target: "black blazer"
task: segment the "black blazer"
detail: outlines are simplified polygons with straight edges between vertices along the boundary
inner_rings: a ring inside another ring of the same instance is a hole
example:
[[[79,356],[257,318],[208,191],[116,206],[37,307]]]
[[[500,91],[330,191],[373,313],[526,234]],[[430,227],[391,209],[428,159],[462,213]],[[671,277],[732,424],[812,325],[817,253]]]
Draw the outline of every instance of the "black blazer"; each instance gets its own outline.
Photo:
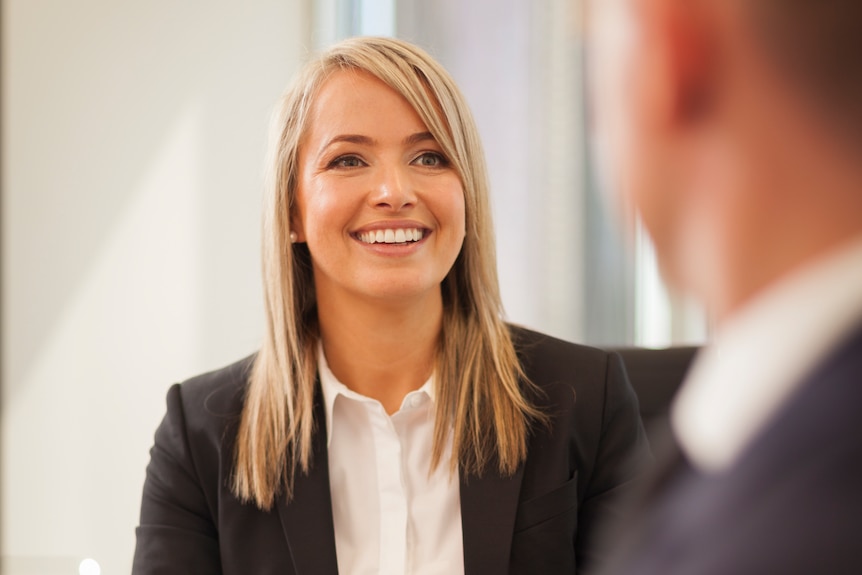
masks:
[[[862,375],[862,324],[855,333],[844,340],[810,375],[730,468],[720,474],[700,475],[672,444],[650,488],[629,520],[630,528],[617,534],[612,564],[600,572],[605,575],[808,575],[813,574],[846,575],[862,573]]]
[[[511,328],[526,375],[545,392],[540,404],[552,418],[550,428],[536,428],[531,435],[527,460],[512,477],[505,477],[492,470],[479,477],[460,474],[460,489],[465,571],[467,575],[575,573],[595,558],[594,533],[600,520],[617,512],[617,497],[632,484],[638,473],[635,462],[650,458],[636,399],[617,355],[565,342],[519,328]],[[315,408],[318,426],[314,439],[314,464],[309,474],[296,477],[294,498],[289,504],[281,500],[269,513],[239,502],[229,490],[236,433],[251,357],[228,367],[173,386],[167,395],[167,413],[156,433],[145,482],[133,574],[270,574],[324,575],[337,573],[322,401],[319,391]]]

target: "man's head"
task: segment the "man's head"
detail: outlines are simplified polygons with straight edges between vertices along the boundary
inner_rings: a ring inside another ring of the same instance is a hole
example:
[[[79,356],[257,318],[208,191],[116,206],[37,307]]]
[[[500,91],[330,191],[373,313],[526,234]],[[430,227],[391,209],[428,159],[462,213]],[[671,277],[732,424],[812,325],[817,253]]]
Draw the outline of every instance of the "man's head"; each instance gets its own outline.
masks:
[[[851,237],[862,235],[862,160],[862,46],[862,4],[857,0],[592,0],[594,97],[602,150],[613,162],[614,185],[637,208],[655,243],[663,270],[669,282],[698,296],[719,317],[727,315],[773,281]]]
[[[847,138],[862,142],[862,93],[862,2],[855,0],[737,0],[763,54],[795,90],[822,114],[822,119]]]

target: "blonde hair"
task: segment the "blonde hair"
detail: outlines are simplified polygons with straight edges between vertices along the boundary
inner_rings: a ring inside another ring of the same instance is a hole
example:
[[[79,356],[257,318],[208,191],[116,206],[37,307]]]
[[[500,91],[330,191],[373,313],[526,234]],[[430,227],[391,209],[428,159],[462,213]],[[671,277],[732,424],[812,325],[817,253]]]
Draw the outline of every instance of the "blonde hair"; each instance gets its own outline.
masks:
[[[233,491],[241,499],[268,510],[282,490],[290,499],[296,472],[307,473],[311,465],[315,391],[317,383],[316,345],[319,339],[311,261],[307,246],[289,242],[291,215],[295,208],[299,150],[316,94],[329,76],[340,70],[356,70],[371,74],[403,96],[417,112],[461,178],[465,198],[466,234],[461,252],[442,284],[444,314],[436,367],[436,416],[431,468],[438,466],[450,432],[454,435],[450,469],[480,475],[493,463],[502,474],[511,475],[525,458],[530,421],[545,419],[526,397],[533,387],[523,374],[501,309],[486,171],[479,135],[465,100],[447,72],[424,51],[406,42],[384,38],[353,38],[338,43],[306,65],[283,96],[274,119],[269,174],[264,205],[262,264],[268,330],[251,372],[237,438]]]

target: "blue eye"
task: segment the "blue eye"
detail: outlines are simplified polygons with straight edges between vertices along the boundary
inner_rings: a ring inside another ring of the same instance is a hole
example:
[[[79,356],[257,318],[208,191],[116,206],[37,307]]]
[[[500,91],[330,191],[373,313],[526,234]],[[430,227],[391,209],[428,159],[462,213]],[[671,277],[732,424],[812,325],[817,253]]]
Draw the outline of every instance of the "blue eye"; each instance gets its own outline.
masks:
[[[353,168],[360,167],[364,164],[361,159],[356,156],[348,155],[346,156],[341,156],[337,158],[330,162],[329,167],[334,168]]]
[[[448,162],[442,154],[435,152],[426,152],[418,156],[413,162],[424,167],[442,167],[448,165]]]

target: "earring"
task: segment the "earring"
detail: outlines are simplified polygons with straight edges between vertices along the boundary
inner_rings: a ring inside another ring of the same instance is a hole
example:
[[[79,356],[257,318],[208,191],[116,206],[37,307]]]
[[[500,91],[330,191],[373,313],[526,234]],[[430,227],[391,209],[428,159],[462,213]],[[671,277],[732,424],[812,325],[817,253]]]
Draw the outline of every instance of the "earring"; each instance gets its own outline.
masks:
[[[295,243],[298,241],[298,237],[296,232],[295,231],[291,231],[289,234],[289,238],[291,242],[291,243]]]

